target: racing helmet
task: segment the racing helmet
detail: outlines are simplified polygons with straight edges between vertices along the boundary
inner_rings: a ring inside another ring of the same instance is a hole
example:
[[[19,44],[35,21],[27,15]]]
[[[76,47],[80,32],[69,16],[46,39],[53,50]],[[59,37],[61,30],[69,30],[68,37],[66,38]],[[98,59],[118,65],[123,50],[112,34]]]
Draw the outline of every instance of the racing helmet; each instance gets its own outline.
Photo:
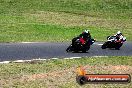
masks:
[[[118,36],[122,35],[122,34],[119,30],[116,35]]]
[[[84,38],[88,38],[90,35],[90,34],[89,30],[84,30],[83,35]]]
[[[85,30],[84,33],[89,33],[89,30]]]

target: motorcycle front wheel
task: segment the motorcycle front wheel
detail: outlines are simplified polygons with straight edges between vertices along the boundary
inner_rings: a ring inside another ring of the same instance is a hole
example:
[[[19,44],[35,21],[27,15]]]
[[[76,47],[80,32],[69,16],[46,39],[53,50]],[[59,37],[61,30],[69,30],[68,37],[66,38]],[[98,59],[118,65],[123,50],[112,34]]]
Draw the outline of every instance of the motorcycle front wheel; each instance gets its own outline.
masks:
[[[106,43],[107,45],[106,41],[101,47],[102,49],[106,49],[107,48]]]
[[[67,52],[71,52],[72,50],[72,45],[70,45],[66,50]]]
[[[120,43],[118,44],[117,44],[115,48],[116,50],[120,50],[120,47],[124,44]]]

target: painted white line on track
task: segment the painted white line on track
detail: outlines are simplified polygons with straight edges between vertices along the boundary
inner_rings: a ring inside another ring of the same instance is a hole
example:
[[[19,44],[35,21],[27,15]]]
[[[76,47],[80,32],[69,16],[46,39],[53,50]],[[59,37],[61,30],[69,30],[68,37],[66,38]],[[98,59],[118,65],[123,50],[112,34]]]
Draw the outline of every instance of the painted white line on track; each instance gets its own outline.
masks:
[[[104,44],[98,44],[96,45],[102,46]]]
[[[62,58],[65,59],[77,59],[82,57],[70,57],[68,58]]]
[[[9,61],[2,61],[4,62],[0,62],[0,64],[7,64],[11,62]]]
[[[70,59],[68,58],[62,58],[65,59]]]
[[[22,60],[25,62],[31,62],[33,60]]]
[[[80,57],[70,57],[75,59],[78,58],[82,58]]]
[[[20,42],[23,43],[35,43],[33,42]]]
[[[74,59],[72,58],[62,58],[65,59]]]
[[[42,60],[48,60],[46,59],[39,59]]]
[[[12,61],[16,63],[21,63],[25,61],[23,60],[15,60],[17,61]]]
[[[74,59],[80,58],[82,57],[70,57]]]
[[[104,45],[101,43],[92,43],[95,45]]]
[[[33,59],[33,61],[39,60],[37,61],[44,61],[48,59]]]
[[[50,58],[55,60],[56,59],[60,59],[58,58]]]
[[[107,56],[91,56],[94,57],[109,57]]]
[[[73,59],[82,58],[80,57],[71,57],[67,58],[62,58],[65,59]]]
[[[73,58],[68,58],[71,59],[75,59]]]
[[[20,60],[10,61],[6,61],[0,62],[0,64],[7,64],[11,62],[18,63],[30,62],[35,61],[41,61],[52,60],[56,60],[60,58],[56,58],[46,59],[39,59],[41,58],[37,59],[27,60]],[[62,58],[65,59],[78,59],[83,57],[70,57],[68,58]],[[91,56],[94,57],[98,57],[96,58],[101,57],[109,57],[107,56]]]
[[[94,43],[92,44],[100,44],[96,42]]]

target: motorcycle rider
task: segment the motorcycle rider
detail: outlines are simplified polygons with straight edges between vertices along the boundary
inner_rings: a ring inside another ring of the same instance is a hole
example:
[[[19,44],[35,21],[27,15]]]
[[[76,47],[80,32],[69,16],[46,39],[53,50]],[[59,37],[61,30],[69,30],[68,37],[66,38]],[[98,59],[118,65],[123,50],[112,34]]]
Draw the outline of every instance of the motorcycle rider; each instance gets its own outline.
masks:
[[[91,35],[89,30],[84,30],[86,31],[82,32],[83,33],[79,35],[80,41],[83,45],[84,44],[88,41],[87,40],[91,39]]]
[[[82,44],[83,45],[88,41],[86,40],[91,39],[91,35],[89,31],[90,30],[84,30],[80,35],[72,40],[72,45],[74,45],[74,43],[78,38]]]
[[[117,35],[113,35],[116,37],[115,40],[117,42],[124,41],[122,42],[126,41],[126,37],[124,37],[122,33],[119,31],[115,34]]]
[[[111,48],[115,48],[116,50],[120,50],[120,47],[124,44],[122,43],[126,41],[126,37],[124,37],[122,33],[119,31],[114,35],[112,36],[108,36],[107,39],[108,41],[104,43],[101,47],[102,49]]]
[[[115,36],[115,43],[116,43],[118,47],[115,49],[119,50],[121,48],[118,48],[122,46],[123,45],[118,43],[123,42],[127,41],[126,40],[126,36],[125,38],[122,33],[119,31],[115,34],[117,35],[113,35]]]
[[[66,50],[67,52],[72,51],[78,52],[79,51],[86,52],[90,49],[90,45],[91,45],[96,41],[93,39],[91,39],[91,36],[89,30],[84,30],[80,35],[72,39],[72,43]]]

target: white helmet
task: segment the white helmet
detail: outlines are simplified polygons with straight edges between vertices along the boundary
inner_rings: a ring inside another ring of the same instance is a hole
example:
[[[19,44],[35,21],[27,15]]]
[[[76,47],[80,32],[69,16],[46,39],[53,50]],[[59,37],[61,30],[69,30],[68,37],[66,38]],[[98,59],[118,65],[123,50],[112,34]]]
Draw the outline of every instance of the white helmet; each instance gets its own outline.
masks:
[[[117,33],[118,35],[122,33],[120,32],[119,30]]]
[[[89,30],[86,30],[83,32],[88,33],[89,33]]]

